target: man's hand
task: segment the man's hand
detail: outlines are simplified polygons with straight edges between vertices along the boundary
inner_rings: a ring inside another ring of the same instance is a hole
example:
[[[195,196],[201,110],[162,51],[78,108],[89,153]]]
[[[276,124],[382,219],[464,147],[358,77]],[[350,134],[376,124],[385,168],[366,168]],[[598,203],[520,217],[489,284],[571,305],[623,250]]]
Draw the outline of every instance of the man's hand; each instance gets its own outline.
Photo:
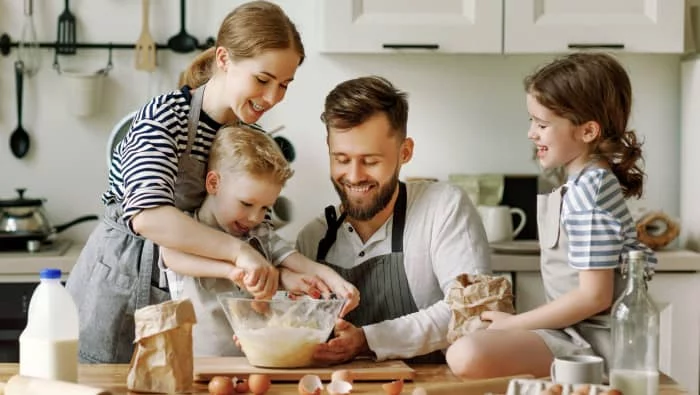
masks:
[[[511,325],[512,321],[513,315],[508,313],[496,311],[485,311],[481,313],[480,317],[482,321],[487,321],[492,322],[487,329],[496,329],[500,330],[511,329],[515,329],[515,326]]]
[[[253,248],[245,244],[241,248],[235,262],[235,266],[231,271],[229,278],[252,294],[257,299],[268,299],[272,297],[277,290],[279,281],[279,274],[276,268],[266,261],[264,257]],[[241,274],[240,270],[244,271]]]
[[[323,282],[328,285],[334,294],[339,297],[346,300],[346,302],[340,314],[341,318],[358,306],[360,301],[360,294],[356,287],[351,283],[347,281],[332,269],[326,266],[322,266],[318,271],[318,275]]]
[[[314,354],[314,359],[318,362],[326,364],[337,364],[349,361],[359,355],[364,353],[368,353],[369,349],[363,329],[354,326],[348,322],[342,319],[338,319],[335,326],[334,331],[335,337],[326,343],[319,345]]]

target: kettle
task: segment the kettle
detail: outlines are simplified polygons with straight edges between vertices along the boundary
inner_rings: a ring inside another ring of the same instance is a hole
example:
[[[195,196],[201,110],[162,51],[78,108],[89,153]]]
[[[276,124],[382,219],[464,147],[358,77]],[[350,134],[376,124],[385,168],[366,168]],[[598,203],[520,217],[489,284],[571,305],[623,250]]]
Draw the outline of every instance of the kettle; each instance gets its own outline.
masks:
[[[53,226],[48,219],[43,206],[43,199],[32,199],[24,197],[25,189],[21,188],[16,190],[19,196],[14,199],[0,200],[0,245],[6,242],[16,243],[21,242],[45,241],[54,235],[72,226],[82,222],[99,219],[97,215],[86,215],[64,224]]]

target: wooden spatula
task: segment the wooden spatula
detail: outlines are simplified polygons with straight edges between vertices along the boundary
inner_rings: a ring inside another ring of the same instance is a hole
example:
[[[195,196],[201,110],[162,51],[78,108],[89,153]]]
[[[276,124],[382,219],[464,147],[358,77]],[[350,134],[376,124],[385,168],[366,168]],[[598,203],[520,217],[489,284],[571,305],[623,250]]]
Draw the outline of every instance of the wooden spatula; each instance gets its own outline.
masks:
[[[146,71],[154,71],[156,67],[156,44],[149,30],[149,0],[142,0],[142,30],[135,47],[135,61],[136,69]]]

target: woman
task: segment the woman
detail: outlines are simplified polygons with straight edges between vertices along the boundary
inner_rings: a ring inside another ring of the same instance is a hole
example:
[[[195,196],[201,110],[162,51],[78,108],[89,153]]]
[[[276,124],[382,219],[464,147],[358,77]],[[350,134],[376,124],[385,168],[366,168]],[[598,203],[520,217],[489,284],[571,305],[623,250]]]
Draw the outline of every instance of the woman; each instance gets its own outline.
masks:
[[[80,361],[86,363],[127,363],[133,353],[134,325],[133,317],[135,309],[169,299],[165,278],[158,269],[158,246],[231,263],[247,272],[245,286],[255,297],[268,297],[277,290],[278,273],[257,251],[237,238],[199,223],[184,213],[200,206],[205,195],[204,178],[210,147],[218,129],[225,124],[253,123],[284,98],[286,91],[305,55],[299,32],[280,7],[265,1],[253,1],[240,6],[227,15],[219,29],[216,44],[196,58],[184,77],[186,85],[182,89],[155,97],[138,112],[128,133],[116,148],[109,174],[109,186],[102,199],[106,206],[104,219],[91,234],[66,284],[78,307],[80,320]]]

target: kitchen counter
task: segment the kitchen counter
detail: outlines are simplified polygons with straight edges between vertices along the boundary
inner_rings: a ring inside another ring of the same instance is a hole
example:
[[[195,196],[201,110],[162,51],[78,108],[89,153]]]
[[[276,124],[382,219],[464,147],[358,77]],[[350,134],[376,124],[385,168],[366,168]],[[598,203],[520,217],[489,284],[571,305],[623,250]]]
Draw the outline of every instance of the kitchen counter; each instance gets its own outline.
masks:
[[[0,282],[38,282],[38,275],[41,270],[48,267],[60,269],[66,278],[68,273],[71,271],[76,262],[84,244],[83,242],[75,242],[67,240],[62,240],[58,246],[44,251],[40,251],[32,253],[24,251],[0,252]]]
[[[469,394],[474,392],[468,391],[469,382],[461,380],[453,376],[446,365],[414,365],[416,376],[414,382],[407,382],[402,393],[409,395],[415,386],[420,385],[426,388],[431,393],[431,389],[440,389],[439,394],[448,395]],[[115,395],[130,394],[126,388],[126,377],[128,370],[128,364],[115,364],[113,365],[81,365],[79,369],[79,383],[109,390]],[[662,376],[659,395],[682,395],[688,393],[666,376]],[[355,383],[352,394],[384,394],[380,382]],[[273,383],[267,395],[298,394],[298,387],[296,382],[290,383]],[[0,381],[4,382],[17,372],[18,364],[0,364]],[[208,394],[205,383],[197,383],[192,394]]]
[[[665,250],[657,251],[658,264],[656,268],[656,272],[700,272],[700,253],[688,250]],[[502,253],[492,253],[492,268],[494,272],[538,272],[540,269],[540,256],[536,254],[527,255],[510,253],[506,254]]]

